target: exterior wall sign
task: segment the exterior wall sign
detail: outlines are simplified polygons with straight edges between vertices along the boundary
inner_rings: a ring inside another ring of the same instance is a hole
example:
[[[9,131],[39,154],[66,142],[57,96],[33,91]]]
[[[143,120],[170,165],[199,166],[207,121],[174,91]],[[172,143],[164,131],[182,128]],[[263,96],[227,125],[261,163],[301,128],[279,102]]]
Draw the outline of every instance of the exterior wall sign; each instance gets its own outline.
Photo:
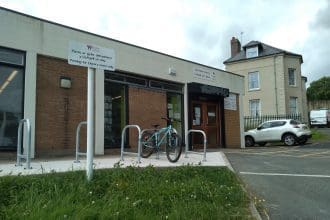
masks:
[[[237,108],[236,95],[232,93],[230,93],[228,97],[224,98],[224,109],[231,110],[235,110],[236,112]]]
[[[88,44],[72,41],[69,42],[68,53],[68,63],[72,65],[76,65],[81,66],[92,68],[108,70],[113,71],[115,70],[115,54],[114,50],[97,46],[95,45]]]
[[[193,77],[199,79],[213,81],[215,80],[215,74],[213,71],[212,73],[208,71],[198,68],[194,68],[193,71]]]

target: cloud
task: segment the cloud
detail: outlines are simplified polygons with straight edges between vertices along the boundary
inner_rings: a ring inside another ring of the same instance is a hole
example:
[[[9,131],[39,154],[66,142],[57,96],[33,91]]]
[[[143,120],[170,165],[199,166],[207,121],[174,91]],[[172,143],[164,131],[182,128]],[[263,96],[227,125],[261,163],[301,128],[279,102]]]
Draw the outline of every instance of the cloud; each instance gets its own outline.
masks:
[[[315,22],[311,25],[317,28],[329,30],[330,28],[330,0],[328,0],[326,4],[326,7],[323,8],[318,11],[317,16]]]
[[[317,12],[315,17],[309,25],[309,35],[304,44],[302,48],[302,53],[304,57],[303,72],[308,78],[308,85],[313,81],[317,80],[325,76],[330,76],[330,64],[329,60],[330,48],[329,44],[330,34],[330,1],[326,1],[324,6],[320,8]]]
[[[282,0],[256,0],[246,1],[234,0],[230,1],[220,0],[210,0],[206,1],[194,0],[169,0],[165,1],[143,0],[135,1],[123,0],[119,1],[113,0],[75,1],[59,0],[55,1],[49,0],[0,0],[0,5],[49,20],[140,46],[204,64],[224,69],[223,61],[230,57],[230,40],[232,36],[242,39],[240,33],[243,32],[243,45],[252,40],[257,40],[273,46],[303,55],[304,61],[302,72],[311,80],[317,79],[323,75],[329,74],[329,67],[328,56],[330,51],[328,46],[330,22],[330,15],[329,0],[321,0],[317,2],[305,0],[294,0],[290,1]]]

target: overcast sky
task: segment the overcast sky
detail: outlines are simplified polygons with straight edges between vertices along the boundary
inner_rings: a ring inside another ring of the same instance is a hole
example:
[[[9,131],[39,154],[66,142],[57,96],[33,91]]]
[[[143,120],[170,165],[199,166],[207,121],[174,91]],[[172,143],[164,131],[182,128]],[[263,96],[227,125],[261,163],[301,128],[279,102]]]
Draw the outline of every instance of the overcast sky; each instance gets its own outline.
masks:
[[[91,1],[75,0],[0,0],[0,6],[5,7],[45,19],[91,32],[122,41],[151,49],[218,68],[225,69],[223,61],[230,57],[230,40],[233,35],[241,40],[243,45],[252,40],[256,40],[303,56],[302,74],[308,77],[309,83],[323,76],[330,76],[330,0],[248,0],[244,1],[236,0],[225,1],[217,0],[166,0],[162,1],[152,0],[95,0]]]

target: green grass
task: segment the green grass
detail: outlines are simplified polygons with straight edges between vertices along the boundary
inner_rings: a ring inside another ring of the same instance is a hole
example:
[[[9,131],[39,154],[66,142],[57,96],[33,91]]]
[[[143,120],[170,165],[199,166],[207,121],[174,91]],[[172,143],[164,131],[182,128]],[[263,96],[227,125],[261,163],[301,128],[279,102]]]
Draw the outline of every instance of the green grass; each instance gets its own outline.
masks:
[[[95,170],[93,180],[87,183],[84,171],[28,176],[8,176],[0,178],[0,219],[252,219],[248,208],[249,200],[234,173],[224,167],[197,167],[185,166],[174,168],[156,168],[152,167],[142,168],[118,168],[102,170]]]
[[[312,140],[315,141],[322,141],[329,140],[330,138],[329,136],[323,133],[322,133],[316,129],[314,127],[312,130],[311,128],[312,134]]]

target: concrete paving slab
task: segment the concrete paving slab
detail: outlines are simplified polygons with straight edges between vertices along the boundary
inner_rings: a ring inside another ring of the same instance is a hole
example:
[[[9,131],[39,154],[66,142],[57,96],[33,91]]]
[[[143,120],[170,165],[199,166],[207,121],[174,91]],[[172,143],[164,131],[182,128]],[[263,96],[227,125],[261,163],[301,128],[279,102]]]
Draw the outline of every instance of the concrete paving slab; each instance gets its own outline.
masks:
[[[124,161],[120,161],[120,155],[100,156],[94,157],[94,169],[112,168],[119,163],[121,167],[133,166],[144,167],[151,165],[157,167],[172,167],[185,165],[206,166],[230,166],[227,159],[223,152],[218,151],[216,152],[208,152],[206,156],[206,162],[202,161],[203,157],[202,154],[188,153],[188,158],[185,158],[184,152],[181,156],[178,162],[172,163],[168,161],[165,154],[161,153],[159,159],[156,159],[156,154],[151,155],[151,157],[146,159],[141,157],[141,163],[137,162],[137,156],[125,155],[124,157]],[[86,162],[85,158],[81,158],[80,163],[74,163],[74,158],[70,159],[66,158],[60,159],[39,159],[31,161],[31,165],[32,169],[25,169],[25,163],[23,163],[23,166],[15,167],[15,161],[5,162],[0,163],[0,176],[15,175],[21,175],[42,174],[54,172],[63,172],[79,170],[85,170],[86,166]]]

